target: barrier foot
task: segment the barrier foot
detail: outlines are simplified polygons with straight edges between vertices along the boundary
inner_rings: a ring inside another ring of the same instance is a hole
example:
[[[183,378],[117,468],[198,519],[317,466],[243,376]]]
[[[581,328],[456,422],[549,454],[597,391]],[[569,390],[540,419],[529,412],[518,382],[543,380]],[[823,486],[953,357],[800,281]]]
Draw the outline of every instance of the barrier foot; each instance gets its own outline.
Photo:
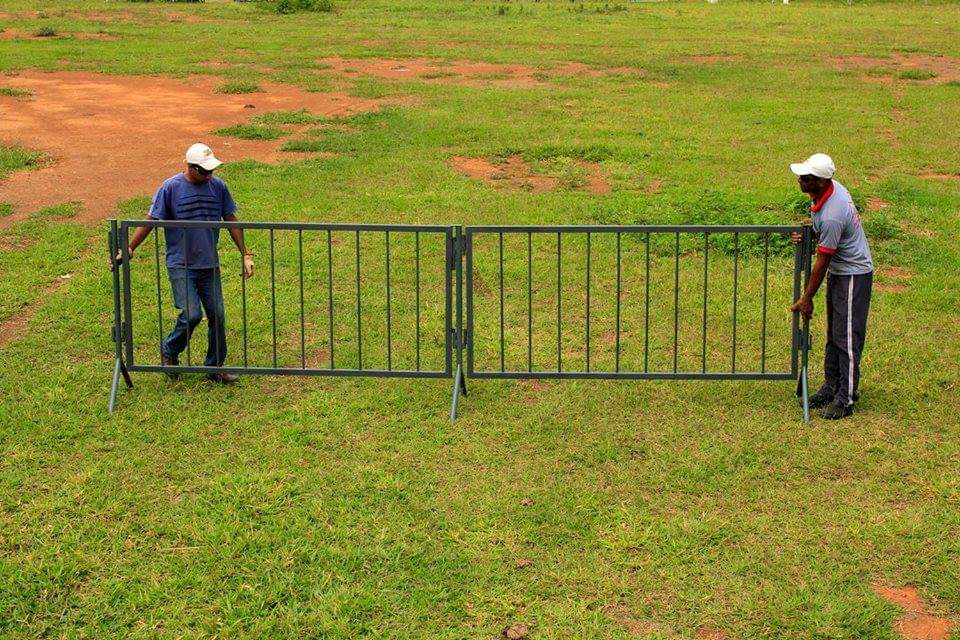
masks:
[[[121,358],[116,358],[115,365],[110,394],[108,408],[108,412],[112,414],[114,411],[119,383],[120,377],[122,376],[128,389],[133,388],[133,384],[129,374]]]
[[[458,403],[460,394],[466,395],[467,393],[465,380],[462,374],[462,367],[458,364],[456,371],[452,396],[450,416],[450,421],[453,422],[456,420],[457,416]]]
[[[800,372],[800,375],[798,383],[798,390],[802,400],[804,424],[810,424],[810,418],[809,395],[807,368],[803,367]]]

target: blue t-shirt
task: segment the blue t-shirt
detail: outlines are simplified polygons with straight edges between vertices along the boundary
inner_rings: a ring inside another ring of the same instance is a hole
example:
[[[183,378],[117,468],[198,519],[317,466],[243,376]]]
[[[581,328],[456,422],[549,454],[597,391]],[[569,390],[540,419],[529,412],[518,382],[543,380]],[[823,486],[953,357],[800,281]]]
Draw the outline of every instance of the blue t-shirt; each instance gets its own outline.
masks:
[[[225,183],[218,177],[214,176],[208,182],[199,185],[191,183],[182,172],[164,181],[154,196],[149,213],[150,217],[159,220],[203,220],[218,221],[236,212],[236,205]],[[164,228],[166,247],[166,263],[168,267],[213,268],[219,266],[217,247],[219,229],[186,229]]]

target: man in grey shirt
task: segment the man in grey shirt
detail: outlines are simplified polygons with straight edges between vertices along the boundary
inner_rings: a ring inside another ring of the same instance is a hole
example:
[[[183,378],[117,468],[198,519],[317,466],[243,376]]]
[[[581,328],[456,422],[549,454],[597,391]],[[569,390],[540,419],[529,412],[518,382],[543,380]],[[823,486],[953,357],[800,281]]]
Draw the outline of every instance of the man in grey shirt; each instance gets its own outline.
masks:
[[[826,274],[827,336],[824,363],[825,382],[810,399],[810,407],[822,407],[821,416],[827,419],[838,419],[852,415],[860,376],[860,360],[864,344],[872,285],[873,262],[859,214],[848,191],[833,178],[835,167],[831,157],[818,152],[803,162],[790,165],[792,172],[797,175],[801,191],[809,195],[813,202],[811,207],[813,232],[817,238],[816,259],[806,291],[790,308],[809,320],[813,312],[813,299]],[[793,234],[794,243],[800,241],[800,234]]]

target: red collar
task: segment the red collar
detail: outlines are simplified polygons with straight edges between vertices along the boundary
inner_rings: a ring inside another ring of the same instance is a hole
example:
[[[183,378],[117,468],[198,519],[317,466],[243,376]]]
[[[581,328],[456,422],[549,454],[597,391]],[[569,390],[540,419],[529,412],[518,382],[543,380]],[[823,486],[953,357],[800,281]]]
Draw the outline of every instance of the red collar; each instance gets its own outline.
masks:
[[[824,193],[812,204],[811,208],[811,212],[819,212],[822,207],[825,203],[832,195],[834,191],[834,186],[832,180],[830,185]]]

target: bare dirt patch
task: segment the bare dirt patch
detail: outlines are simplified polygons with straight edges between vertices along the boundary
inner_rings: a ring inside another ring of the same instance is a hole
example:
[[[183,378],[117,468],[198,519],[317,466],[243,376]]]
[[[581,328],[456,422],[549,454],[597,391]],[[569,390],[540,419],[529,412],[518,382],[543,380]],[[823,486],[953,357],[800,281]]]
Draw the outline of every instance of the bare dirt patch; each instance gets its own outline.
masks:
[[[451,84],[512,86],[517,87],[541,85],[552,78],[571,77],[600,77],[610,75],[643,75],[643,69],[628,67],[620,67],[599,69],[581,63],[569,62],[542,69],[526,64],[503,64],[463,60],[449,61],[421,58],[414,58],[401,60],[369,58],[365,59],[330,57],[318,61],[327,67],[318,73],[345,75],[349,77],[370,76],[391,80],[415,80]]]
[[[620,603],[613,603],[607,605],[602,609],[607,618],[619,625],[629,634],[636,637],[643,637],[660,631],[660,625],[652,621],[638,618],[624,605]]]
[[[44,40],[70,38],[88,40],[115,40],[119,37],[112,34],[100,32],[58,32],[54,35],[46,36],[37,36],[33,32],[16,29],[5,29],[0,32],[0,40]]]
[[[164,179],[181,170],[184,150],[199,139],[208,142],[224,162],[251,159],[269,163],[319,156],[279,152],[281,141],[243,140],[213,136],[210,131],[246,122],[258,112],[306,110],[316,115],[335,117],[376,110],[392,100],[365,99],[338,93],[313,93],[285,85],[261,83],[262,92],[252,96],[214,93],[221,80],[216,77],[173,78],[105,75],[83,72],[29,73],[0,77],[0,86],[15,86],[32,91],[31,101],[0,98],[0,143],[39,150],[53,161],[34,171],[16,171],[0,184],[0,202],[13,203],[14,212],[0,220],[0,230],[25,218],[33,211],[70,200],[82,203],[76,220],[90,223],[113,215],[118,201],[152,193]]]
[[[851,69],[864,71],[879,75],[866,75],[867,79],[888,83],[899,81],[917,82],[927,84],[937,84],[960,80],[960,58],[947,56],[909,55],[895,53],[889,58],[881,58],[861,56],[833,57],[829,60],[837,70]],[[919,77],[911,78],[912,73],[919,73]],[[928,73],[936,75],[932,77],[922,77]],[[889,73],[883,74],[886,69]]]
[[[916,588],[910,586],[899,588],[875,582],[871,587],[875,593],[887,601],[905,609],[904,613],[894,624],[895,629],[905,640],[948,640],[954,625],[948,618],[938,616],[929,612],[927,607],[920,597]]]
[[[697,629],[694,637],[698,640],[727,640],[727,634],[722,630],[706,626],[702,626]]]
[[[15,236],[4,236],[0,238],[0,251],[7,251],[27,249],[35,244],[35,240],[29,237]]]
[[[522,157],[515,155],[499,161],[492,161],[484,158],[452,157],[449,162],[456,171],[468,177],[481,181],[496,188],[512,190],[521,190],[537,193],[554,190],[561,187],[561,180],[554,176],[536,174]],[[596,194],[610,193],[611,187],[599,163],[577,161],[577,163],[587,174],[581,189]]]
[[[737,62],[741,59],[739,56],[728,54],[699,54],[686,57],[681,61],[688,63],[710,65]]]
[[[876,284],[876,288],[880,291],[890,293],[902,293],[908,289],[908,285],[906,281],[913,277],[914,273],[908,269],[893,265],[883,265],[877,268],[877,274],[885,280]]]
[[[874,196],[867,197],[867,206],[868,210],[877,211],[886,209],[890,207],[890,203],[878,197]]]
[[[919,174],[919,178],[939,181],[947,181],[960,180],[960,173],[929,172],[926,172]]]
[[[920,238],[929,239],[936,237],[937,233],[932,230],[925,227],[916,226],[905,221],[901,221],[897,224],[903,232],[909,235]]]

